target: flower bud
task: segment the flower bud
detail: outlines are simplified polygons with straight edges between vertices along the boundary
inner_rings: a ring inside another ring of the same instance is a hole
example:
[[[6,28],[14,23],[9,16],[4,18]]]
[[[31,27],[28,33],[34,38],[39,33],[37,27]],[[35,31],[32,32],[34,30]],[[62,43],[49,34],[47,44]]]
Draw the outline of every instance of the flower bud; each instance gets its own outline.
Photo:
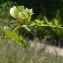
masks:
[[[15,18],[16,18],[15,11],[16,10],[18,9],[14,6],[10,9],[10,15]]]

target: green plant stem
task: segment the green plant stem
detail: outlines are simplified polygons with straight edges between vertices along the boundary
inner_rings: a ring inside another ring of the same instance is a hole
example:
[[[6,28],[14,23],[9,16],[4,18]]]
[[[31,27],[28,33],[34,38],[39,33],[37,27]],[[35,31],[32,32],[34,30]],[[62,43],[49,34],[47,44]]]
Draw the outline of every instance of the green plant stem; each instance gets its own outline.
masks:
[[[35,27],[39,26],[48,27],[56,28],[60,28],[63,29],[63,27],[59,26],[51,25],[44,24],[38,25],[40,24],[36,25],[30,24],[32,25],[25,25],[27,26],[37,26]],[[26,26],[24,25],[22,25],[22,27]]]
[[[30,24],[32,25],[25,25],[27,26],[38,26],[47,27],[58,28],[63,29],[63,27],[59,26],[51,25],[44,24],[38,25],[40,24],[36,25]],[[19,24],[13,31],[15,31],[19,29],[20,27],[24,27],[26,26],[22,24],[25,22],[23,22]],[[6,36],[2,37],[1,36],[0,41],[6,38]]]
[[[21,27],[20,24],[12,31],[15,31]]]
[[[15,31],[19,29],[23,24],[25,22],[21,22],[13,31]]]

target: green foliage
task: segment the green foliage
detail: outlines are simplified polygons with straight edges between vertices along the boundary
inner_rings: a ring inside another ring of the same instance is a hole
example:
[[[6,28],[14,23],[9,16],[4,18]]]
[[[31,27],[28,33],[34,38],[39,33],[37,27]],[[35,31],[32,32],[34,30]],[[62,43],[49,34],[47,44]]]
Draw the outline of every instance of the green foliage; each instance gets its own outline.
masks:
[[[61,14],[59,9],[58,11],[57,9],[56,18],[59,22],[60,24],[61,22]]]
[[[53,18],[54,25],[57,26],[61,26],[58,20],[54,19]]]
[[[26,40],[23,39],[23,37],[21,36],[16,31],[19,30],[20,28],[22,28],[22,27],[25,28],[28,32],[33,32],[31,30],[33,30],[35,32],[35,36],[37,33],[36,32],[38,32],[38,34],[43,36],[43,34],[47,34],[48,31],[52,30],[52,32],[50,32],[52,35],[56,35],[56,37],[60,37],[61,38],[63,37],[63,27],[61,25],[63,25],[60,22],[61,21],[61,18],[59,16],[60,13],[59,14],[57,14],[56,19],[52,19],[52,22],[48,20],[45,16],[44,19],[40,20],[39,19],[36,19],[33,22],[31,22],[31,18],[33,14],[32,9],[25,8],[24,6],[17,6],[17,7],[15,7],[16,9],[15,11],[12,11],[13,13],[12,14],[10,13],[12,17],[14,17],[12,15],[14,13],[15,16],[16,16],[16,18],[18,20],[17,22],[18,22],[18,26],[14,28],[14,30],[13,31],[11,31],[11,28],[8,27],[8,26],[2,26],[0,25],[0,30],[2,30],[4,32],[4,35],[1,36],[2,38],[0,39],[0,41],[4,40],[4,39],[10,39],[13,40],[17,42],[22,46],[24,46],[24,48],[26,48],[28,44],[28,42],[26,42]],[[11,56],[8,56],[8,62],[10,62],[11,63],[10,58],[11,58]],[[12,7],[14,9],[14,7]],[[41,34],[41,32],[43,33]],[[45,61],[43,61],[44,63]],[[60,12],[58,11],[58,12]],[[49,30],[49,29],[51,29]],[[16,54],[16,55],[18,55]],[[59,17],[59,18],[58,18]],[[47,31],[48,30],[48,31]],[[25,61],[24,62],[25,62]]]
[[[57,28],[52,28],[52,33],[55,38],[62,38],[63,36],[63,27],[62,29],[60,28],[61,29]]]
[[[61,0],[52,0],[54,1],[48,0],[49,1],[45,0],[38,0],[40,1],[34,0],[29,0],[31,1],[28,0],[23,0],[25,1],[21,0],[0,0],[0,2],[3,6],[5,2],[7,4],[9,3],[7,1],[9,1],[10,6],[11,4],[11,8],[14,4],[15,5],[19,4],[17,5],[23,5],[29,8],[33,8],[34,12],[35,13],[33,17],[37,18],[39,15],[43,16],[47,16],[48,20],[49,19],[55,18],[56,15],[56,11],[59,10],[60,10],[61,16],[62,19],[62,13],[63,9],[62,11],[63,7],[63,3],[62,5],[63,1]],[[5,8],[9,7],[10,9],[9,5],[6,7]],[[13,1],[13,4],[10,2]],[[14,3],[17,2],[17,4]],[[31,2],[31,5],[30,3]],[[39,2],[41,3],[38,3]],[[45,6],[45,4],[46,4],[46,5]],[[39,5],[39,6],[38,7],[38,5]],[[8,11],[9,11],[9,10],[8,9]],[[5,15],[5,14],[4,13],[4,15]],[[7,15],[7,17],[8,17],[8,16]],[[9,15],[9,17],[10,17],[10,16]]]
[[[12,5],[17,5],[17,3],[12,1],[6,1],[8,2],[4,2],[0,4],[0,11],[1,15],[0,13],[0,18],[4,19],[8,19],[8,20],[12,19],[9,12],[10,7],[14,6]]]
[[[59,20],[60,18],[59,19],[52,19],[52,22],[48,20],[45,16],[44,19],[40,20],[39,19],[36,19],[35,20],[31,22],[31,17],[32,17],[33,13],[32,9],[25,8],[24,6],[18,6],[16,7],[16,6],[14,6],[12,8],[10,8],[10,15],[16,19],[18,20],[19,23],[18,24],[18,26],[12,31],[7,27],[4,26],[4,27],[1,26],[0,28],[3,28],[3,31],[4,31],[5,37],[4,38],[10,38],[15,40],[17,41],[25,47],[27,46],[27,42],[23,38],[16,33],[16,30],[19,30],[20,28],[24,27],[28,32],[31,32],[31,30],[34,31],[32,33],[34,32],[36,36],[36,34],[39,34],[40,35],[40,34],[47,34],[48,33],[49,34],[48,32],[50,28],[52,30],[52,36],[54,34],[60,37],[63,37],[63,32],[62,32],[63,31],[63,27],[61,26],[62,24],[60,24]],[[57,17],[58,17],[58,14],[57,14]],[[41,33],[39,34],[39,33]],[[15,16],[15,17],[14,17]],[[48,31],[47,30],[48,30]],[[36,33],[37,32],[37,33]],[[42,32],[42,33],[41,32]],[[50,32],[51,33],[51,32]]]
[[[10,31],[10,29],[6,28],[5,28],[2,26],[0,26],[0,30],[2,30],[4,32],[5,36],[4,38],[6,38],[14,40],[20,43],[20,45],[24,46],[26,48],[28,43],[20,36],[16,33],[14,31]]]
[[[44,22],[43,20],[35,19],[36,24],[42,25]]]
[[[52,25],[52,22],[49,22],[47,18],[45,17],[44,16],[45,23],[48,25]]]
[[[31,32],[31,28],[30,28],[25,25],[24,27],[27,31]]]

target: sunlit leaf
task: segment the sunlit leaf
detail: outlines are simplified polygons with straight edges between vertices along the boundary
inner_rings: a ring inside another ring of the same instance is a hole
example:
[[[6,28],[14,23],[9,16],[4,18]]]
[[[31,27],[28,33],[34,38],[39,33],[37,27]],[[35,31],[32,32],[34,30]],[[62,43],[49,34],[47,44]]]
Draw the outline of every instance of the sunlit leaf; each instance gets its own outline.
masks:
[[[8,38],[12,37],[11,32],[7,29],[5,29],[4,32],[7,38],[8,36]]]
[[[13,39],[17,41],[22,45],[25,47],[27,46],[27,42],[20,36],[16,33],[12,31],[12,33],[10,30],[6,29],[4,30],[6,37]]]
[[[45,22],[43,21],[38,20],[40,19],[35,19],[35,21],[36,23],[41,25],[42,24]]]
[[[54,20],[54,24],[57,26],[59,26],[59,21],[55,19]]]
[[[47,18],[45,16],[44,19],[47,25],[50,25],[48,26],[52,25],[52,22],[49,22]]]
[[[49,22],[47,18],[45,16],[44,19],[47,25],[48,23],[49,25]]]

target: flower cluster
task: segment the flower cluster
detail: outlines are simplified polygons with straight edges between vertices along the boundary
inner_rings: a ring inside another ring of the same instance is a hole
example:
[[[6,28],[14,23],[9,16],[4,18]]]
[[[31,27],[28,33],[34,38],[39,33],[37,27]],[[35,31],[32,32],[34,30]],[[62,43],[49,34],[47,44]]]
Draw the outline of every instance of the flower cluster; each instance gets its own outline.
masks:
[[[19,7],[13,6],[14,7],[10,8],[10,14],[13,18],[17,18],[18,20],[22,20],[32,18],[30,17],[34,14],[33,13],[32,9],[24,8],[24,6],[17,6]]]

